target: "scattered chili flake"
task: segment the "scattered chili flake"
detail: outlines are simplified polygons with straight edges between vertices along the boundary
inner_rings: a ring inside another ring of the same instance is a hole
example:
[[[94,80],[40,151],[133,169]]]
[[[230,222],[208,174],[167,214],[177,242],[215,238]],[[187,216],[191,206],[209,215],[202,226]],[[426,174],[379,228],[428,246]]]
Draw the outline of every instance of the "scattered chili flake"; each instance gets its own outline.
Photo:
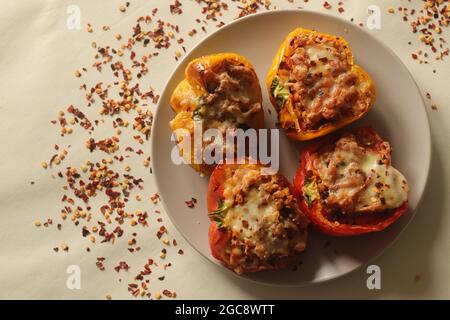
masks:
[[[90,231],[86,228],[88,227],[83,227],[82,230],[82,236],[84,237],[88,237],[86,236],[90,235]]]
[[[104,271],[105,270],[104,261],[107,260],[103,257],[97,257],[96,267],[101,271]]]
[[[160,239],[161,239],[162,235],[168,232],[167,231],[167,230],[165,226],[161,226],[157,232],[157,238]]]
[[[195,206],[195,202],[193,201],[193,197],[191,200],[185,201],[185,205],[186,204],[188,208],[194,208]]]
[[[164,291],[163,289],[163,295],[164,295],[168,297],[173,297],[173,293],[169,290],[165,289]]]
[[[119,138],[115,136],[113,136],[113,137],[97,141],[96,141],[92,138],[88,139],[85,144],[88,149],[92,152],[97,148],[102,151],[106,153],[112,153],[116,152],[119,148]]]
[[[153,204],[157,204],[160,198],[160,197],[158,193],[155,193],[155,194],[150,197],[150,198],[153,203]]]
[[[170,10],[171,14],[176,14],[181,15],[183,12],[181,8],[182,7],[182,3],[178,0],[174,0],[176,1],[174,3],[170,5]]]
[[[118,272],[121,270],[123,270],[128,271],[130,267],[129,266],[126,261],[120,261],[118,265],[115,267],[114,268],[115,271]]]
[[[429,53],[424,53],[423,57],[428,58],[431,53],[435,55],[435,60],[443,60],[445,56],[449,56],[449,49],[446,45],[445,40],[440,35],[447,30],[450,23],[450,6],[446,5],[446,1],[438,0],[422,0],[420,6],[411,8],[405,7],[399,7],[398,10],[401,14],[402,20],[409,23],[412,34],[419,33],[419,37],[420,42],[430,49]],[[428,64],[428,60],[424,59],[418,59],[412,58],[420,63]],[[394,13],[394,11],[389,8],[387,12]]]

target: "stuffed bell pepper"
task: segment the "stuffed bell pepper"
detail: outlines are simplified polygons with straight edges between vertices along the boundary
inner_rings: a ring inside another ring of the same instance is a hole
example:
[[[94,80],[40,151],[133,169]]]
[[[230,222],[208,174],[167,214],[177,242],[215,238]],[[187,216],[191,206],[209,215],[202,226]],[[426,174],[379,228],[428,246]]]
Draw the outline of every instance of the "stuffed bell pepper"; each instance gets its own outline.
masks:
[[[197,172],[210,175],[216,164],[206,164],[201,154],[200,161],[195,161],[194,142],[194,135],[195,125],[201,125],[201,134],[211,128],[220,130],[224,135],[226,130],[243,129],[251,128],[258,129],[264,127],[264,115],[261,103],[262,99],[261,88],[255,71],[249,61],[240,55],[232,53],[220,53],[198,58],[189,63],[185,71],[185,78],[175,89],[171,98],[171,107],[176,112],[176,116],[170,123],[170,127],[175,133],[178,145],[185,139],[190,139],[191,152],[181,151],[182,155],[192,166]],[[177,135],[177,129],[183,129],[189,132],[188,137]],[[205,147],[211,143],[202,139],[201,146]]]
[[[334,236],[350,236],[380,231],[386,228],[396,221],[406,212],[408,205],[408,184],[404,176],[391,165],[391,148],[389,143],[382,140],[378,134],[370,127],[362,127],[312,144],[301,152],[300,166],[294,180],[294,188],[300,199],[300,207],[310,220],[312,225],[326,234]]]
[[[230,269],[239,274],[264,270],[284,268],[298,259],[300,253],[304,251],[306,243],[308,221],[299,208],[298,199],[293,195],[289,182],[280,174],[268,175],[263,173],[261,164],[224,164],[217,166],[211,176],[207,196],[207,204],[211,224],[209,230],[209,241],[212,255]]]
[[[359,66],[354,64],[352,52],[348,44],[344,38],[301,28],[297,28],[286,37],[275,56],[267,76],[267,87],[270,99],[278,114],[278,124],[293,140],[310,140],[327,134],[351,123],[365,115],[374,104],[376,93],[374,82],[366,71]]]

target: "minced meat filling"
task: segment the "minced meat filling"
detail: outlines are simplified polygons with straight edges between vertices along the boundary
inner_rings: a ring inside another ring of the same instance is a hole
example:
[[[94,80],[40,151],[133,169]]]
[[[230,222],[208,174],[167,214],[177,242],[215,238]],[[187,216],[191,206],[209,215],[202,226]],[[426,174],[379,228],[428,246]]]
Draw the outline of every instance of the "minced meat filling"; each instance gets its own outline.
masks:
[[[202,78],[204,85],[208,93],[200,98],[199,104],[201,109],[198,113],[202,116],[209,128],[218,128],[239,127],[246,123],[253,115],[261,110],[261,103],[252,101],[254,85],[257,80],[254,70],[248,67],[226,59],[213,69],[209,68],[201,71]]]
[[[263,267],[274,259],[291,257],[293,253],[303,251],[305,247],[306,235],[304,231],[308,223],[300,209],[285,180],[280,175],[261,175],[259,167],[251,168],[244,166],[228,173],[229,178],[224,186],[225,203],[229,207],[223,224],[233,232],[230,247],[230,263],[236,266],[238,272],[240,267]]]
[[[291,41],[292,54],[281,63],[278,74],[283,85],[289,89],[292,99],[294,111],[300,120],[300,124],[303,130],[314,130],[319,128],[324,124],[347,117],[363,113],[367,108],[367,102],[361,89],[358,84],[358,77],[348,60],[346,48],[344,44],[336,40],[334,41],[311,32],[310,34],[300,34]]]
[[[317,184],[324,207],[329,211],[349,214],[374,213],[396,208],[400,206],[407,199],[408,185],[403,175],[390,165],[390,146],[388,142],[384,142],[375,150],[366,145],[353,134],[347,134],[339,139],[332,145],[326,147],[318,153],[312,154],[307,166],[307,171],[316,172],[318,176]]]

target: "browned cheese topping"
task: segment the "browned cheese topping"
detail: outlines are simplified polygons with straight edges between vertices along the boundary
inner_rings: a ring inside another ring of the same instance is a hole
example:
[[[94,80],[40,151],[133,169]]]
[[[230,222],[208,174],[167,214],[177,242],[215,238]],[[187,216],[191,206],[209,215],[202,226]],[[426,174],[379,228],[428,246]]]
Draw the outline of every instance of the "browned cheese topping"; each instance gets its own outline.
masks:
[[[279,175],[261,175],[261,168],[253,165],[239,167],[235,170],[227,171],[228,179],[224,186],[224,205],[228,208],[222,224],[231,230],[232,237],[230,248],[230,257],[231,265],[235,266],[237,273],[241,270],[251,268],[267,269],[284,259],[292,258],[295,253],[302,252],[305,248],[307,220],[299,208],[296,199],[292,194],[285,178]]]

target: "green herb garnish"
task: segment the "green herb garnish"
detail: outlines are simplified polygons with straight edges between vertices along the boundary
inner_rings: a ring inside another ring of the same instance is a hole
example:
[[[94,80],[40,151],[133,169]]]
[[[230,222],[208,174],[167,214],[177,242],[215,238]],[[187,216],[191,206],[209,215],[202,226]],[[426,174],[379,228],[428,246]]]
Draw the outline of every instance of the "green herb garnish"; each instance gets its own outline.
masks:
[[[290,94],[289,89],[283,86],[280,82],[279,76],[275,76],[271,84],[270,90],[273,97],[276,101],[277,105],[281,108],[288,99]]]
[[[229,206],[225,205],[225,201],[221,198],[219,198],[218,204],[218,208],[209,214],[210,217],[216,222],[219,229],[224,227],[223,222],[226,212],[229,208]]]
[[[320,199],[320,195],[319,193],[317,184],[315,179],[311,178],[306,180],[305,181],[302,189],[303,195],[308,205],[308,207],[312,208],[311,207],[313,203],[316,199]]]
[[[195,121],[201,121],[205,119],[207,110],[206,111],[207,104],[207,100],[205,95],[201,95],[197,100],[197,108],[193,111],[192,118]]]

